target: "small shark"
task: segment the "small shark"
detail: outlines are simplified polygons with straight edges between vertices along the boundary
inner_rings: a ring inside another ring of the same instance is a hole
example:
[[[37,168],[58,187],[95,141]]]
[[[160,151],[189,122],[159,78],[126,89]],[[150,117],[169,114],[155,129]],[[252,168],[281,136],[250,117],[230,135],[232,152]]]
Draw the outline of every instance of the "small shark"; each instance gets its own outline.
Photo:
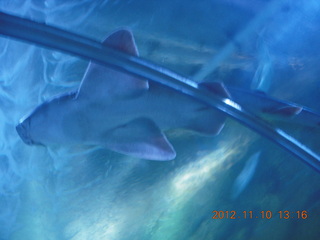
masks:
[[[236,199],[244,190],[247,187],[251,180],[254,174],[259,161],[260,155],[261,152],[257,152],[251,156],[246,162],[242,170],[238,176],[237,177],[233,185],[232,190],[231,198],[234,199]]]
[[[157,83],[103,66],[96,63],[90,62],[78,90],[58,96],[36,107],[31,114],[24,117],[16,127],[18,134],[25,143],[31,145],[60,146],[69,146],[81,144],[99,146],[124,154],[138,158],[162,161],[174,159],[177,154],[165,135],[166,130],[181,128],[197,132],[201,134],[212,136],[219,134],[225,123],[226,118],[225,114],[202,103],[184,94]],[[204,82],[198,84],[198,88],[204,89],[226,99],[233,99],[245,109],[258,115],[265,113],[282,117],[301,115],[302,112],[306,113],[300,106],[268,97],[265,94],[230,88],[226,88],[221,82]],[[123,29],[113,33],[104,40],[103,44],[134,56],[138,56],[138,51],[131,31]],[[307,111],[307,115],[302,115],[302,122],[306,122],[306,118],[314,118],[315,123],[319,123],[319,115]]]
[[[21,138],[26,144],[51,146],[58,145],[67,146],[81,144],[101,146],[120,153],[139,158],[162,161],[174,159],[177,154],[163,132],[171,129],[182,128],[213,136],[219,134],[225,123],[226,115],[199,102],[183,94],[166,87],[132,75],[114,70],[90,61],[78,91],[61,95],[41,104],[29,115],[21,120],[16,129]],[[123,29],[113,33],[104,40],[103,44],[134,56],[138,56],[138,51],[131,31]],[[213,89],[218,92],[222,98],[231,98],[222,84],[213,83]]]

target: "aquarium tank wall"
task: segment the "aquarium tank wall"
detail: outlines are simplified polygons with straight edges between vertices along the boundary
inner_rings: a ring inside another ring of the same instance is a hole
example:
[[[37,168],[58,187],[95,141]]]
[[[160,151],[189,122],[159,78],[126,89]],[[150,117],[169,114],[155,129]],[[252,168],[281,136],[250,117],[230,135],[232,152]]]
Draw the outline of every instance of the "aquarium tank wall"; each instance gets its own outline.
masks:
[[[215,0],[191,1],[165,0],[161,1],[127,0],[72,1],[0,0],[0,240],[149,240],[274,239],[311,240],[319,238],[320,190],[320,129],[319,83],[320,67],[320,2],[313,0]]]

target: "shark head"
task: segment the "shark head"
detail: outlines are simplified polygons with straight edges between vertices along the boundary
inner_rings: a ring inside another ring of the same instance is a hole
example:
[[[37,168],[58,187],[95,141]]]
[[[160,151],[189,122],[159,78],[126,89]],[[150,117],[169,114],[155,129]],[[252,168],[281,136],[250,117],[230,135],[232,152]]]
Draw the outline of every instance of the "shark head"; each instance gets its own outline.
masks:
[[[40,145],[44,143],[42,143],[42,139],[40,136],[39,131],[42,131],[42,136],[46,132],[43,126],[46,122],[48,110],[48,104],[42,104],[34,110],[31,114],[24,118],[20,120],[20,122],[16,127],[16,129],[23,142],[29,145]]]
[[[57,128],[63,119],[62,116],[66,116],[66,114],[62,114],[63,108],[61,108],[65,101],[75,97],[75,93],[71,94],[66,94],[65,96],[53,99],[53,100],[43,103],[36,108],[28,115],[20,120],[19,124],[16,127],[17,132],[23,141],[25,143],[29,145],[44,145],[58,143],[65,138],[61,128]]]

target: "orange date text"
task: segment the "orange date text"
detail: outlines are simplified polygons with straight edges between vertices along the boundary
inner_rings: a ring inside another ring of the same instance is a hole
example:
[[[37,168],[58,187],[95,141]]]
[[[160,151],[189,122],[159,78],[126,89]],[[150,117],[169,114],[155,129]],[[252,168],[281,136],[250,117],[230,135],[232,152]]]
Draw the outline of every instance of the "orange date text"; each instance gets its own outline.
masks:
[[[307,219],[308,217],[308,212],[305,210],[293,211],[283,210],[274,212],[269,210],[265,211],[255,211],[257,212],[251,211],[246,211],[246,210],[241,212],[232,210],[230,211],[221,211],[216,210],[212,211],[213,214],[211,218],[214,219],[270,219],[274,218],[283,219]]]

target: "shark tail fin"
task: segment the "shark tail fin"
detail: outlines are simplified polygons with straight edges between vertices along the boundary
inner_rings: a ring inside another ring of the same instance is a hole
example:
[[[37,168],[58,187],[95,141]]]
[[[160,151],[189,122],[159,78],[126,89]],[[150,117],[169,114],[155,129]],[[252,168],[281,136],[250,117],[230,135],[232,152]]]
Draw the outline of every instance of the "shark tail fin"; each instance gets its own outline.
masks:
[[[276,115],[284,117],[290,117],[298,115],[302,110],[303,108],[299,106],[292,105],[288,105],[283,107],[270,109],[264,109],[263,112],[266,113],[274,115]]]
[[[207,135],[218,135],[224,126],[226,118],[226,115],[219,111],[204,105],[195,109],[192,115],[194,117],[190,119],[187,129],[201,133]],[[219,82],[203,82],[198,85],[199,89],[204,89],[213,93],[223,98],[230,98],[230,95],[227,90],[223,84]]]

